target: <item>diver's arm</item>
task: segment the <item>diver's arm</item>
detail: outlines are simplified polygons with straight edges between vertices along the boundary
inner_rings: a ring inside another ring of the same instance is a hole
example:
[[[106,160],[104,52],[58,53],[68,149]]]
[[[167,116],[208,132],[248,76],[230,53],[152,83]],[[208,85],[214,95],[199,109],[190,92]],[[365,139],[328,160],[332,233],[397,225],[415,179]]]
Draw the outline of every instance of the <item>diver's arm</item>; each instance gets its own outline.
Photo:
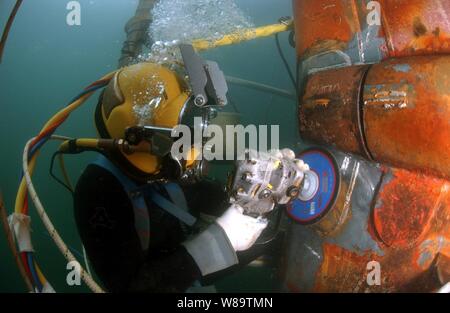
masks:
[[[127,195],[120,184],[111,173],[95,165],[90,165],[80,178],[76,187],[74,200],[75,208],[75,216],[79,232],[95,271],[109,290],[115,292],[183,292],[202,277],[231,267],[239,262],[236,252],[249,249],[268,223],[242,214],[242,209],[234,204],[214,223],[201,233],[180,245],[170,242],[180,242],[173,233],[176,233],[177,220],[170,216],[158,219],[151,216],[153,241],[158,241],[156,235],[163,237],[170,247],[167,252],[153,253],[155,249],[150,248],[151,258],[142,252],[134,224],[133,210]],[[167,235],[162,234],[166,231]]]
[[[202,277],[228,269],[239,263],[237,252],[248,250],[255,242],[267,225],[267,221],[243,215],[243,208],[233,204],[228,210],[204,231],[187,241],[171,255],[164,258],[149,261],[142,264],[138,272],[131,282],[129,291],[145,292],[150,291],[179,292],[185,290]]]
[[[141,264],[130,282],[126,291],[129,292],[185,292],[193,283],[201,278],[201,273],[195,262],[183,247],[179,247],[176,251],[165,257],[146,261]]]

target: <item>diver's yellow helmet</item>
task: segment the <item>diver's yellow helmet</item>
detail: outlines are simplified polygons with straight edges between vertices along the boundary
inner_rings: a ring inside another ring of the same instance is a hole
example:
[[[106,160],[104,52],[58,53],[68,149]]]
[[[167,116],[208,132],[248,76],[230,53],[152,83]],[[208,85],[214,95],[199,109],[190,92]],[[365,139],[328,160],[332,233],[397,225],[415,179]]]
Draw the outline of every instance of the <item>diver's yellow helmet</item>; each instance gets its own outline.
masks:
[[[106,88],[99,101],[95,115],[96,127],[101,138],[116,139],[125,139],[127,129],[137,126],[151,126],[159,128],[171,129],[181,123],[182,116],[188,108],[191,98],[189,89],[185,81],[173,71],[162,65],[144,62],[126,67],[117,72]],[[152,153],[144,148],[144,152],[125,153],[120,151],[114,152],[111,156],[112,160],[128,174],[139,179],[145,179],[159,175],[162,167],[163,158]]]

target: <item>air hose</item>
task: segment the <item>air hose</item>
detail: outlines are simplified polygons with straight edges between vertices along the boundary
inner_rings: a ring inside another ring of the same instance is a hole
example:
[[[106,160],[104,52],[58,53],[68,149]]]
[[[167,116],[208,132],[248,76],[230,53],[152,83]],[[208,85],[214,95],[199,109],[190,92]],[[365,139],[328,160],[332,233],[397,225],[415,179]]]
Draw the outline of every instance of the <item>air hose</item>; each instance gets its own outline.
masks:
[[[237,44],[246,41],[248,41],[259,38],[267,37],[283,32],[291,30],[293,27],[293,20],[289,20],[278,23],[255,28],[251,29],[247,29],[226,35],[221,38],[221,39],[213,41],[205,39],[195,40],[192,43],[192,45],[197,52],[211,49],[222,46],[231,45]]]
[[[29,168],[29,162],[28,158],[30,146],[35,138],[28,141],[25,147],[23,155],[23,170],[27,188],[30,196],[34,204],[39,216],[47,230],[57,246],[68,262],[76,262],[80,264],[62,239],[51,221],[48,216],[40,200],[32,182],[30,173]],[[80,266],[80,276],[81,278],[91,290],[97,293],[101,293],[104,291],[102,289],[86,271]],[[57,139],[56,137],[51,139]]]
[[[119,67],[123,67],[131,64],[134,59],[138,56],[142,49],[142,45],[151,45],[150,38],[148,35],[148,30],[152,20],[150,12],[154,6],[157,0],[140,0],[140,1],[135,14],[127,23],[125,27],[125,31],[127,36],[123,44],[119,61]]]
[[[37,292],[46,291],[52,291],[51,285],[46,281],[45,277],[33,257],[33,250],[31,245],[28,210],[28,201],[27,192],[28,192],[44,224],[60,250],[69,261],[76,260],[63,241],[50,221],[37,195],[31,180],[32,173],[36,164],[37,156],[39,151],[46,142],[51,139],[68,140],[64,137],[51,136],[60,125],[66,121],[70,114],[80,106],[97,90],[104,87],[108,83],[115,73],[114,71],[89,86],[66,107],[53,116],[44,126],[38,136],[30,140],[26,145],[23,158],[23,176],[21,180],[16,198],[15,211],[11,216],[20,232],[16,236],[24,235],[17,242],[19,246],[22,259],[22,263],[27,270],[28,277],[33,283]],[[95,282],[83,269],[81,277],[93,292],[101,292],[103,291]]]
[[[16,15],[23,1],[24,0],[17,0],[13,9],[9,17],[4,30],[2,36],[0,40],[0,62],[1,64],[4,49],[6,44],[7,39],[12,25]]]
[[[261,91],[270,93],[296,101],[297,99],[296,94],[287,90],[282,89],[278,88],[268,85],[236,77],[228,76],[226,76],[226,81],[230,84],[237,85],[248,88]]]

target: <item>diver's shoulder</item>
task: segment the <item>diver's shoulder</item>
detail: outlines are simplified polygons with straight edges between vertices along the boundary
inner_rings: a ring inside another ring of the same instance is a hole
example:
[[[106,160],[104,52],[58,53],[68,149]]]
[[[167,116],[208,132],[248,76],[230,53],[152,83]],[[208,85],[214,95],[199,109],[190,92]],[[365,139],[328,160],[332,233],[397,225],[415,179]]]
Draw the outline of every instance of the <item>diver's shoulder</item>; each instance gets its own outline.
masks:
[[[93,190],[100,191],[106,189],[110,193],[115,190],[118,191],[122,189],[122,185],[120,183],[112,173],[106,169],[98,165],[94,164],[88,164],[78,180],[77,185],[75,189],[75,196],[82,196],[83,194],[92,192]]]

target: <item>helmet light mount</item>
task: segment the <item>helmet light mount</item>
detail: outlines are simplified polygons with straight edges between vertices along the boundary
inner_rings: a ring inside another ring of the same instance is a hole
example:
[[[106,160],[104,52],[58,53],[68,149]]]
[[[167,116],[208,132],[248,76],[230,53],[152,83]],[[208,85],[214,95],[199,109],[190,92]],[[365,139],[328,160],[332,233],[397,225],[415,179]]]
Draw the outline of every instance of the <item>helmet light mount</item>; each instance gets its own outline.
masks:
[[[184,44],[179,45],[184,64],[190,83],[193,95],[194,103],[197,107],[216,106],[225,106],[228,102],[227,97],[228,87],[224,73],[220,69],[218,63],[211,61],[204,61],[195,51],[192,45]]]

